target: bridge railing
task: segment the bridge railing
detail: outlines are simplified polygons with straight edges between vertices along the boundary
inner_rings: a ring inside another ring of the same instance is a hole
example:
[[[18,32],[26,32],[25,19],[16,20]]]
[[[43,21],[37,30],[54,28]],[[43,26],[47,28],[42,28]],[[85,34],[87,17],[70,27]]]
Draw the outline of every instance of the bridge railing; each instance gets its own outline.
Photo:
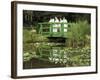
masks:
[[[55,22],[55,23],[44,22],[42,23],[38,23],[38,33],[49,36],[54,37],[68,37],[66,35],[68,26],[72,25],[70,24],[72,23],[59,23]]]

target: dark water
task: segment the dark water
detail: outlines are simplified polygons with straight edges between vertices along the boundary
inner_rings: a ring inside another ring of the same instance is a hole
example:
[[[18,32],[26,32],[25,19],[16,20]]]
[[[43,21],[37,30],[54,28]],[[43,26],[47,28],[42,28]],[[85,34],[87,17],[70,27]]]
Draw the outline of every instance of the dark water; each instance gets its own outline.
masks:
[[[64,45],[62,46],[57,45],[55,46],[50,47],[46,46],[41,48],[37,48],[39,49],[35,52],[34,51],[34,55],[33,53],[29,53],[27,57],[26,58],[28,57],[29,58],[28,60],[24,60],[23,65],[23,69],[27,69],[40,68],[47,68],[62,67],[69,67],[84,66],[89,66],[91,65],[90,56],[90,50],[89,48],[85,49],[80,49],[82,48],[77,49],[77,48],[74,49],[70,48],[66,48]]]
[[[24,68],[24,69],[28,69],[39,68],[47,68],[60,67],[64,67],[65,65],[59,63],[55,64],[54,62],[47,61],[34,58],[33,57],[30,61],[24,62],[24,66],[23,64]]]

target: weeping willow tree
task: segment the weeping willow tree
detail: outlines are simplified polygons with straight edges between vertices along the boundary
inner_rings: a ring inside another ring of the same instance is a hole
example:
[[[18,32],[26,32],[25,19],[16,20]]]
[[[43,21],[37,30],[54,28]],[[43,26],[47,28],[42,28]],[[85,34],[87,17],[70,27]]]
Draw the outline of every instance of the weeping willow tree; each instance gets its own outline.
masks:
[[[91,30],[90,32],[91,28],[90,25],[86,20],[84,21],[79,21],[76,23],[72,23],[70,27],[68,29],[68,34],[67,32],[68,39],[66,40],[68,44],[66,44],[70,47],[81,47],[90,46],[90,42]]]

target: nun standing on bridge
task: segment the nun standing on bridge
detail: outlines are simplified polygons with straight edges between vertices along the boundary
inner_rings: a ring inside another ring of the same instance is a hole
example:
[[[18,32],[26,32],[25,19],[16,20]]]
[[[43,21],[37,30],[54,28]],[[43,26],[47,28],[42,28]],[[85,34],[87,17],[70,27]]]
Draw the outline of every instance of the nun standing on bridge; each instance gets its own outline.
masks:
[[[66,29],[68,26],[68,22],[66,18],[64,16],[62,20],[60,17],[60,23],[63,23],[64,28],[64,32],[67,32],[67,29]]]

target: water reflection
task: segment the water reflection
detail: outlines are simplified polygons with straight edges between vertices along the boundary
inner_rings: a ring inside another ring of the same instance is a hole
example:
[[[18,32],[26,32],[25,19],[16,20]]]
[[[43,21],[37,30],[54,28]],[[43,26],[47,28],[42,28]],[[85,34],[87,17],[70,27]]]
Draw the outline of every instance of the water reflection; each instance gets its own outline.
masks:
[[[24,62],[23,66],[25,66],[22,68],[26,69],[39,68],[46,68],[61,67],[67,67],[82,66],[89,66],[91,65],[90,60],[90,48],[84,48],[86,49],[82,48],[74,48],[76,49],[70,48],[65,47],[67,46],[61,45],[49,46],[52,44],[48,43],[47,45],[36,48],[35,50],[29,53],[27,52],[28,53],[24,53]]]

